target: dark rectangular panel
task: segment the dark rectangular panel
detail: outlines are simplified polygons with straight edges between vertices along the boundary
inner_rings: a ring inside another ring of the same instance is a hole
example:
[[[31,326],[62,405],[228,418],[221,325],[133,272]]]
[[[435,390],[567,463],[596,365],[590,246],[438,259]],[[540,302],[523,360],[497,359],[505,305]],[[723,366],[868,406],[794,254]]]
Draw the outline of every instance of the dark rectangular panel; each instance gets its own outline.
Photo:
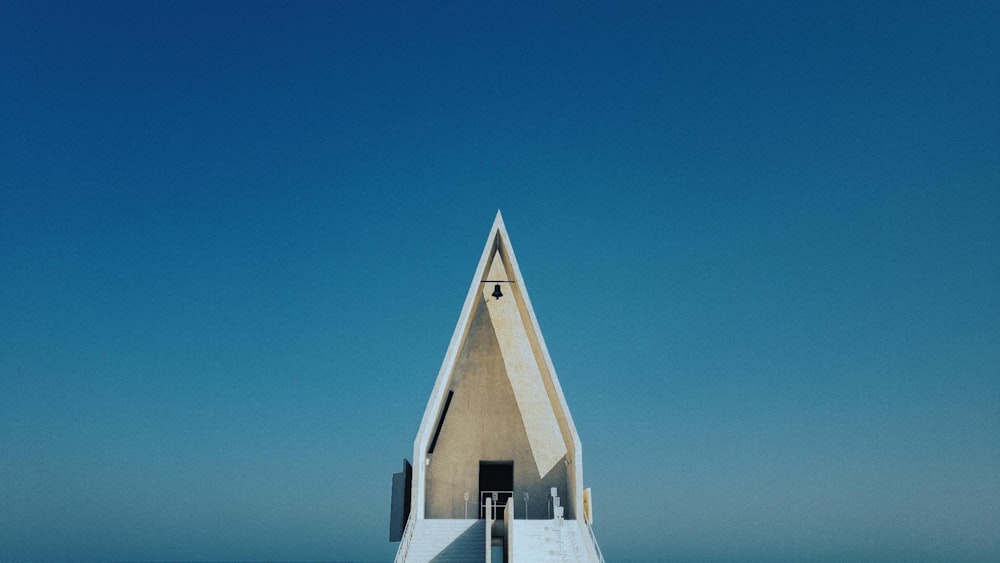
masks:
[[[392,481],[392,496],[389,529],[389,542],[397,542],[401,540],[410,511],[412,480],[412,467],[408,460],[403,459],[403,472],[393,474]]]
[[[503,508],[510,497],[514,488],[513,477],[513,461],[481,461],[479,471],[479,487],[480,519],[485,517],[483,506],[484,502],[484,495],[491,495],[497,493],[496,505],[497,509],[496,514],[498,519],[503,517]]]

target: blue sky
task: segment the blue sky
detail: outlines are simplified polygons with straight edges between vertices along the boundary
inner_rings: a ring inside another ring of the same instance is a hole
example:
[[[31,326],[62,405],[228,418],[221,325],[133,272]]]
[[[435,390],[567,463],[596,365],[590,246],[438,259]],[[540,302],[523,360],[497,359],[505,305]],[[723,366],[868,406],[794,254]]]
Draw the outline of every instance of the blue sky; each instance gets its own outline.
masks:
[[[609,561],[983,561],[1000,559],[1000,47],[997,2],[544,3],[5,2],[0,3],[0,523],[0,560],[255,560],[390,561],[396,545],[387,542],[390,476],[410,454],[418,425],[496,210],[501,208],[541,326],[583,442],[585,482],[594,489],[596,532]]]

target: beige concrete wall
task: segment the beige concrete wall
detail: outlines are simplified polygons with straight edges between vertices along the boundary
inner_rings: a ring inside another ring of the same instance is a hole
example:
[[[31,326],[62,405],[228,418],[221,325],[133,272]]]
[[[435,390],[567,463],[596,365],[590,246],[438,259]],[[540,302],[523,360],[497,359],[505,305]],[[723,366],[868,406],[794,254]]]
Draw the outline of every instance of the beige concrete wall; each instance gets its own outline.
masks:
[[[511,360],[504,360],[497,337],[497,328],[484,298],[477,304],[467,333],[453,370],[449,388],[454,394],[435,449],[426,468],[426,518],[462,518],[465,513],[464,493],[470,493],[469,516],[477,515],[479,461],[514,461],[515,517],[523,519],[524,507],[522,492],[530,493],[528,518],[546,518],[548,513],[547,504],[549,489],[557,486],[568,518],[575,518],[574,494],[576,477],[566,460],[573,460],[574,450],[570,429],[554,405],[560,404],[550,383],[543,383],[544,407],[552,410],[552,416],[544,417],[548,424],[558,427],[546,429],[548,434],[561,437],[555,462],[541,463],[547,474],[541,476],[525,426],[525,418],[519,407],[508,371]],[[528,346],[536,351],[517,361],[534,363],[528,373],[544,373],[547,368],[537,357],[537,346]],[[536,402],[532,408],[537,411],[540,404]],[[510,294],[501,299],[512,299]]]
[[[476,515],[479,461],[514,461],[515,489],[519,500],[525,490],[530,493],[529,514],[533,519],[546,517],[549,487],[557,487],[568,518],[575,518],[582,503],[582,454],[579,438],[541,334],[501,216],[498,212],[426,407],[414,445],[413,515],[416,519],[464,516],[464,492],[470,493],[470,515]],[[449,391],[455,393],[434,454],[428,452]],[[495,282],[502,285],[503,297],[495,302],[491,296]],[[518,518],[523,518],[523,500],[516,503]]]

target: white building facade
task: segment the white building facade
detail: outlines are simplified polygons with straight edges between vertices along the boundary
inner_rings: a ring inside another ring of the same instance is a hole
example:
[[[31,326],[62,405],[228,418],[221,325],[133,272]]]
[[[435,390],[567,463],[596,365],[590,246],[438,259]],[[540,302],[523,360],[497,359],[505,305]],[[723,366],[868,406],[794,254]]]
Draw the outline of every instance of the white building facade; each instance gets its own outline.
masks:
[[[536,319],[503,220],[498,211],[414,442],[412,469],[407,462],[402,473],[395,475],[390,540],[401,542],[395,561],[582,561],[602,561],[593,533],[589,490],[584,489],[580,441]]]

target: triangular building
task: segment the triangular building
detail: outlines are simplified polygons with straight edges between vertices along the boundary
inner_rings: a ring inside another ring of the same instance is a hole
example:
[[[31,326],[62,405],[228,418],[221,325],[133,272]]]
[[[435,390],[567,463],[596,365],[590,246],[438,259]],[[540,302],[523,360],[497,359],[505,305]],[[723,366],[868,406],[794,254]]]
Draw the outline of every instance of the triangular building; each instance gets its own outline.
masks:
[[[504,223],[498,211],[415,439],[412,466],[404,461],[404,472],[395,475],[390,540],[401,541],[395,561],[484,561],[490,563],[518,561],[602,561],[591,527],[590,492],[584,489],[580,441],[537,322]]]

